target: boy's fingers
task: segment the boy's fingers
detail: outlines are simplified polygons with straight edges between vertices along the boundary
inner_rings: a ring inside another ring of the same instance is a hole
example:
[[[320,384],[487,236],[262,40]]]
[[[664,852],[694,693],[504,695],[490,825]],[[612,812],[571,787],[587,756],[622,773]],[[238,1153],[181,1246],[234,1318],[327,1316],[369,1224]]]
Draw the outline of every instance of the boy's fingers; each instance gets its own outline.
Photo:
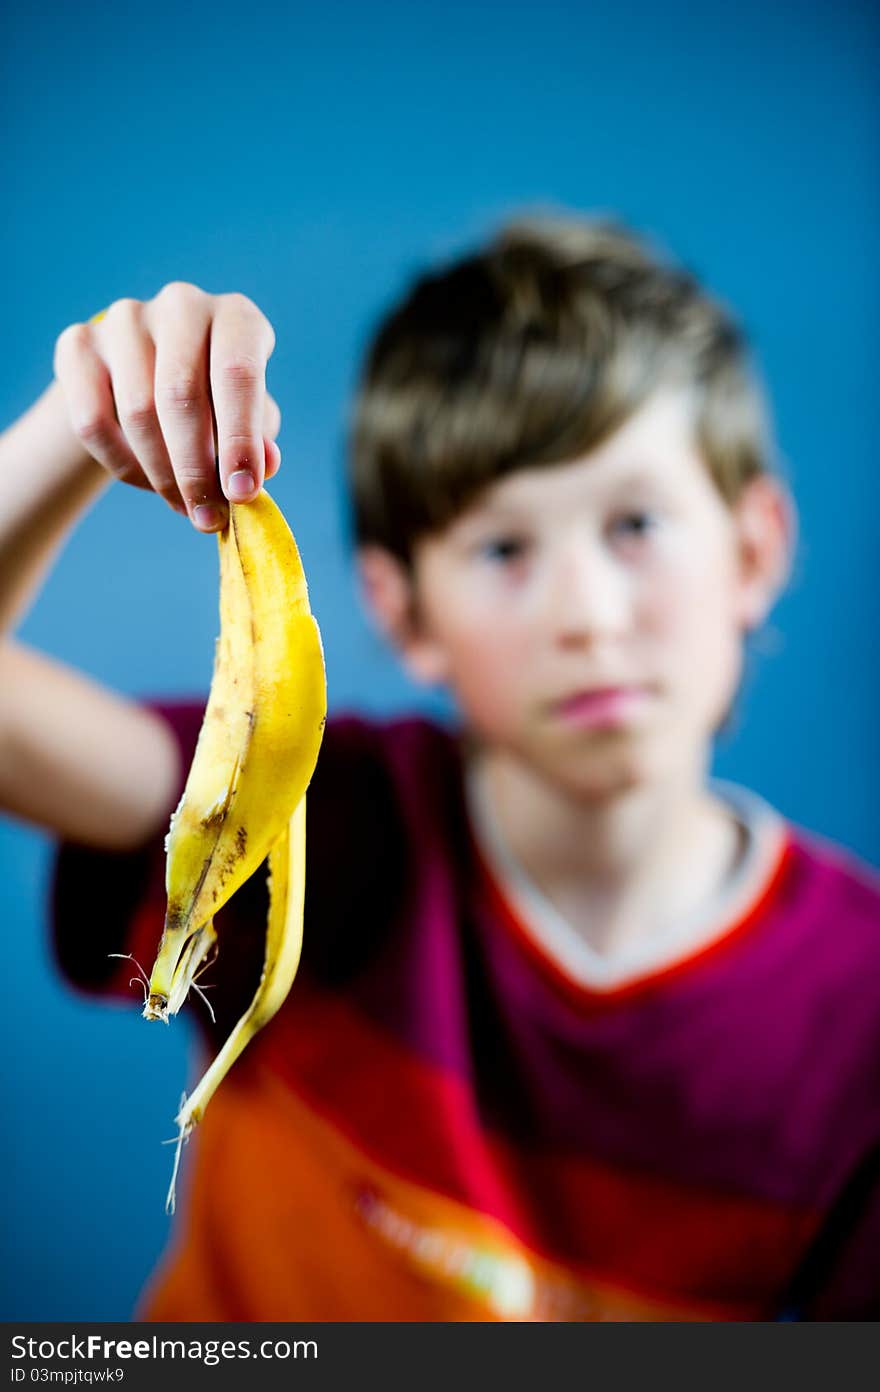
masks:
[[[172,284],[164,289],[153,303],[155,308],[153,336],[156,346],[155,383],[157,413],[178,488],[194,523],[201,531],[215,531],[225,525],[228,510],[216,480],[208,370],[208,346],[211,318],[211,299],[193,287]]]
[[[183,504],[158,418],[155,395],[155,346],[143,323],[142,305],[133,299],[114,302],[101,323],[99,332],[102,355],[110,371],[117,416],[127,441],[152,488],[174,508],[180,510]]]
[[[66,329],[57,340],[54,363],[55,374],[61,386],[73,430],[86,449],[109,474],[117,479],[146,489],[151,486],[126,440],[117,419],[110,374],[94,346],[89,325],[75,324]]]
[[[266,391],[264,402],[262,430],[264,437],[268,436],[272,440],[277,439],[281,423],[281,414],[277,403],[271,395]]]
[[[210,382],[218,435],[218,449],[221,486],[231,501],[248,501],[259,491],[265,477],[264,416],[266,405],[265,373],[266,363],[274,345],[274,335],[268,322],[252,302],[240,295],[221,296],[215,315],[211,335]]]
[[[273,477],[279,471],[281,460],[281,455],[280,450],[276,442],[268,436],[264,435],[263,439],[266,463],[265,476],[267,480]]]

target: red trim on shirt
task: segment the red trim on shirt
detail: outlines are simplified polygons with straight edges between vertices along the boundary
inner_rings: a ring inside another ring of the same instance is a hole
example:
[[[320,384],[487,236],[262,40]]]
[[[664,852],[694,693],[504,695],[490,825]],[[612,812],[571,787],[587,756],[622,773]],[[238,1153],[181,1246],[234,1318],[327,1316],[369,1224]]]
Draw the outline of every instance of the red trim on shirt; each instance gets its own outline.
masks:
[[[571,1004],[582,1009],[593,1009],[616,1005],[713,961],[721,953],[740,943],[757,924],[779,894],[793,864],[794,848],[790,836],[786,831],[773,867],[752,903],[717,936],[707,943],[665,965],[650,969],[618,985],[605,989],[585,984],[570,976],[562,966],[543,949],[508,897],[472,833],[471,838],[489,904],[496,918],[523,953],[551,986],[564,995]]]

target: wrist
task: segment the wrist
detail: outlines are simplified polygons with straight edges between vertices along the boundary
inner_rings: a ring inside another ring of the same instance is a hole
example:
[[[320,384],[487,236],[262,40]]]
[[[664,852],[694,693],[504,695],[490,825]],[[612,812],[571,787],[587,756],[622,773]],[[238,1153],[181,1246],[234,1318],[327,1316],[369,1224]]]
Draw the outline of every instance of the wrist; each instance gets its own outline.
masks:
[[[111,478],[87,451],[72,427],[60,385],[54,379],[26,412],[0,436],[0,516],[6,525],[17,525],[25,515],[33,511],[53,510],[66,499],[75,499],[82,504],[99,493]]]
[[[76,472],[93,473],[96,480],[100,477],[107,478],[107,474],[88,451],[73,429],[62,388],[57,379],[53,378],[45,390],[22,419],[21,424],[34,432],[34,441],[41,453],[45,451],[54,457],[59,465]]]

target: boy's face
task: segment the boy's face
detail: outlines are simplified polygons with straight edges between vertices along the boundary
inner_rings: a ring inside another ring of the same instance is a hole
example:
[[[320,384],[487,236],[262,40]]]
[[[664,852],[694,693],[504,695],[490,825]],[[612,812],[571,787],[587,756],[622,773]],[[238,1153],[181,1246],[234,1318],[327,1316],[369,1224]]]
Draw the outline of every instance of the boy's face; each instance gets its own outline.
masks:
[[[449,684],[470,727],[487,743],[525,760],[536,772],[579,797],[598,798],[631,785],[701,773],[709,739],[730,706],[740,677],[742,635],[765,614],[785,569],[787,521],[784,497],[770,479],[752,485],[735,511],[723,501],[696,450],[685,392],[660,392],[603,444],[578,461],[519,472],[495,484],[445,530],[418,543],[414,558],[414,619],[397,637],[404,657],[417,677]]]

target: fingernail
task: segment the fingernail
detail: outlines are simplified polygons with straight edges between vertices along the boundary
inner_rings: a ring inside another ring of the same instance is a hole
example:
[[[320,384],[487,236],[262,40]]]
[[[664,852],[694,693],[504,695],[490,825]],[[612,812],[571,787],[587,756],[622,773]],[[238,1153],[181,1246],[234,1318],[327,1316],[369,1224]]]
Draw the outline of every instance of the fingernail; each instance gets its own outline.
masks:
[[[211,531],[218,529],[222,523],[219,510],[215,505],[196,505],[193,511],[193,519],[197,527],[202,530]]]
[[[228,486],[228,495],[232,501],[244,501],[250,498],[254,490],[254,478],[251,472],[245,469],[240,469],[231,474]]]

